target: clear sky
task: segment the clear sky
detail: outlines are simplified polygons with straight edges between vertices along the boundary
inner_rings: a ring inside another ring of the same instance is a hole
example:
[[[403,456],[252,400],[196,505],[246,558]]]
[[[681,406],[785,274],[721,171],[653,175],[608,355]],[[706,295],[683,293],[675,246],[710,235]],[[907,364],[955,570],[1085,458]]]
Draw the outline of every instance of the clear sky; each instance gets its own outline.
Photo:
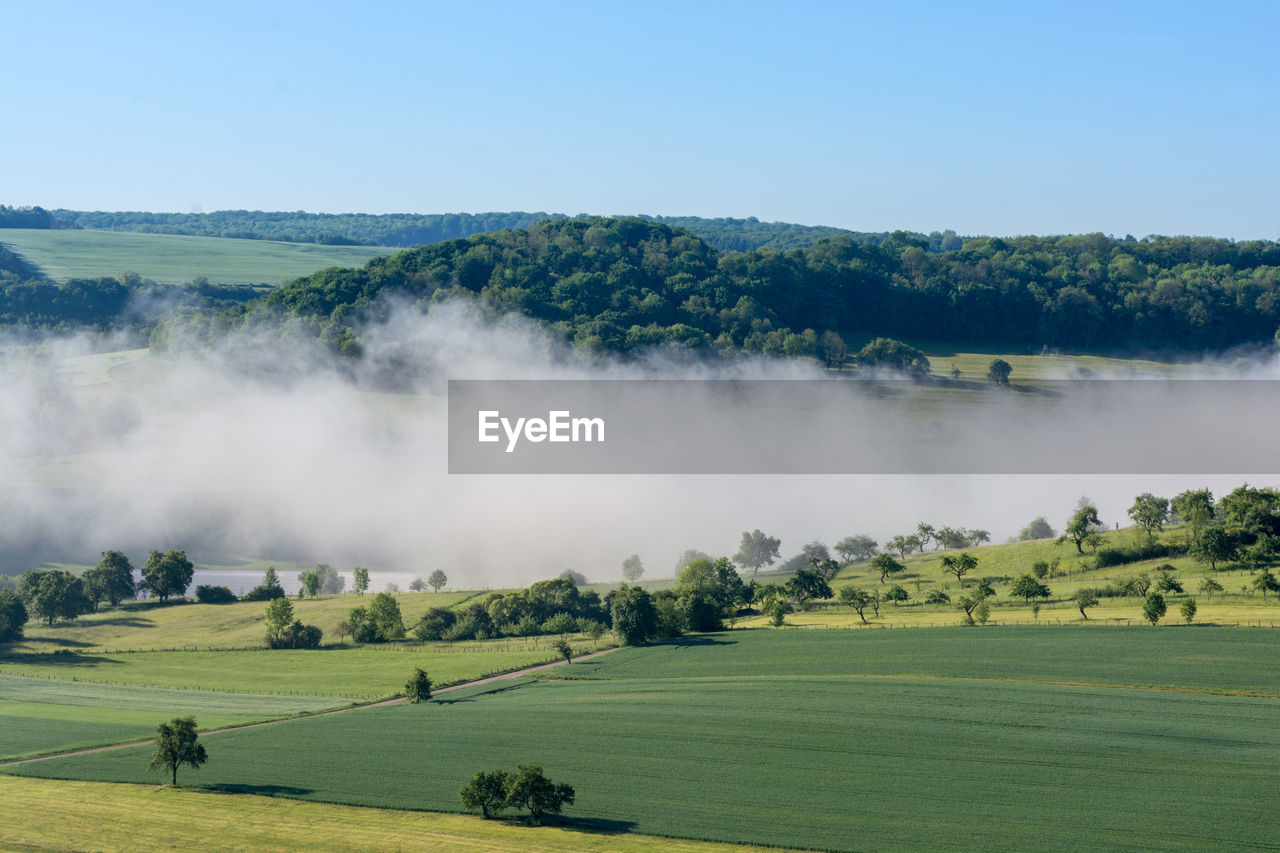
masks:
[[[1280,239],[1280,2],[776,2],[647,2],[321,3],[43,3],[0,1],[0,203],[81,209],[187,211],[233,208],[378,213],[508,210],[755,217],[866,230],[952,228],[963,234],[1100,232]]]

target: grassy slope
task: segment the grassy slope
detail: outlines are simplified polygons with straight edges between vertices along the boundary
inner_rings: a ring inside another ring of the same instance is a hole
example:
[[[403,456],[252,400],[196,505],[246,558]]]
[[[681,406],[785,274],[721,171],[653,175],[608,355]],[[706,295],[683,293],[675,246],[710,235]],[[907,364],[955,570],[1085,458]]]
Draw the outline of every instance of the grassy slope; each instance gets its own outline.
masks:
[[[47,276],[60,281],[77,277],[113,276],[130,271],[162,283],[179,284],[203,275],[216,284],[277,283],[332,266],[361,266],[374,257],[391,254],[400,250],[386,247],[347,247],[237,239],[102,231],[4,229],[0,234],[0,241],[41,269]]]
[[[1172,565],[1186,592],[1165,595],[1169,607],[1164,622],[1180,622],[1179,606],[1187,598],[1197,599],[1196,624],[1280,624],[1280,602],[1273,596],[1265,599],[1256,593],[1241,591],[1251,582],[1252,574],[1235,565],[1220,566],[1217,573],[1187,557],[1153,559],[1095,570],[1093,553],[1087,548],[1082,556],[1072,544],[1045,540],[962,549],[979,558],[978,568],[963,578],[965,587],[970,587],[980,578],[993,578],[998,597],[990,601],[992,621],[1002,623],[1084,622],[1070,597],[1080,587],[1104,587],[1161,565]],[[902,559],[907,571],[883,583],[867,562],[851,564],[841,569],[832,585],[837,594],[844,585],[882,592],[895,583],[906,588],[912,600],[905,605],[881,605],[879,618],[869,608],[865,613],[871,624],[902,626],[960,624],[961,613],[954,603],[963,593],[953,576],[943,571],[942,557],[951,552],[927,550]],[[1009,582],[1032,571],[1035,562],[1059,563],[1055,574],[1042,580],[1051,588],[1052,598],[1043,603],[1037,620],[1029,605],[1008,595]],[[1137,624],[1143,622],[1141,598],[1102,598],[1099,607],[1088,609],[1089,621],[1107,624]],[[862,627],[862,622],[852,610],[827,601],[809,612],[788,615],[787,624],[833,627]],[[1105,546],[1124,547],[1146,542],[1146,535],[1134,527],[1104,533]],[[1210,575],[1226,589],[1210,598],[1197,591],[1201,581]],[[923,605],[923,599],[936,588],[952,597],[951,605]],[[1187,534],[1176,526],[1159,535],[1159,541],[1182,542]],[[760,581],[778,583],[786,579],[761,573]],[[747,626],[765,625],[764,617],[740,621]]]
[[[5,847],[26,850],[220,849],[254,851],[350,851],[428,849],[439,852],[521,850],[530,853],[570,853],[668,851],[675,853],[727,853],[758,849],[699,842],[681,842],[586,827],[527,827],[509,822],[483,821],[475,817],[310,803],[250,794],[209,795],[180,789],[0,777],[0,832]],[[67,827],[92,827],[92,834],[69,831]]]
[[[618,653],[546,679],[471,691],[431,705],[390,707],[210,736],[210,764],[184,777],[187,784],[260,786],[305,799],[410,808],[457,810],[456,790],[476,769],[533,762],[579,790],[573,816],[625,823],[640,832],[838,849],[1234,849],[1280,844],[1272,815],[1280,802],[1278,707],[1280,676],[1269,663],[1280,649],[1280,634],[1240,629],[1095,631],[1008,628],[906,632],[743,632]],[[28,765],[17,773],[145,783],[147,749],[132,749]],[[1267,697],[1198,692],[1242,688],[1270,692]],[[1160,690],[1094,684],[1173,686]]]

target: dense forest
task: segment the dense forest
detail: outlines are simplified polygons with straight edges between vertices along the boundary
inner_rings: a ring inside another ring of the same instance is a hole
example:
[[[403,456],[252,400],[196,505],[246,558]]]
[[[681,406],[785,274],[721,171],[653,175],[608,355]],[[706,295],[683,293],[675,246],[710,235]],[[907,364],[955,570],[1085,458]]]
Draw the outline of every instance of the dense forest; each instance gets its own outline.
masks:
[[[409,248],[501,230],[525,228],[545,220],[568,218],[561,214],[514,212],[434,214],[325,214],[300,212],[220,211],[210,213],[86,212],[61,209],[50,212],[37,208],[17,209],[0,207],[0,227],[92,229],[271,240],[339,245],[364,245]],[[748,251],[759,248],[789,249],[806,246],[828,237],[844,234],[860,241],[878,242],[888,236],[888,232],[876,234],[850,232],[839,228],[760,221],[756,218],[642,217],[651,221],[689,230],[721,251]],[[953,232],[929,235],[935,252],[948,240],[960,245]]]
[[[959,344],[1207,350],[1272,340],[1280,320],[1280,245],[1267,241],[1242,243],[1206,238],[1113,239],[1102,235],[968,239],[950,251],[931,251],[927,238],[898,232],[875,244],[840,235],[800,249],[721,253],[688,231],[637,218],[551,220],[528,228],[473,236],[379,258],[360,269],[327,269],[290,283],[209,323],[204,317],[191,324],[201,329],[282,324],[288,318],[349,356],[359,353],[358,328],[385,308],[378,297],[394,293],[423,305],[461,295],[496,313],[520,312],[543,321],[579,347],[625,352],[670,342],[697,349],[792,355],[817,355],[823,330],[949,341]]]

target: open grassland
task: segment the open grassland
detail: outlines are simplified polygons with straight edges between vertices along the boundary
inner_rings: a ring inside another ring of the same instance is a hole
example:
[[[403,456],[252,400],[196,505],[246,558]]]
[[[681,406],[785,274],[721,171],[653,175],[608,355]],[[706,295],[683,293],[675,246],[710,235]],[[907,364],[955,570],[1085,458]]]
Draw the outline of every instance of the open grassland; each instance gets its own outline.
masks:
[[[289,696],[207,692],[120,686],[0,674],[0,759],[11,759],[154,736],[157,723],[178,716],[197,714],[205,728],[242,725],[249,722],[320,710],[346,704],[347,700],[323,696]]]
[[[71,622],[57,622],[52,627],[31,621],[25,628],[26,639],[5,650],[27,653],[44,652],[65,648],[85,651],[114,650],[138,650],[260,648],[266,646],[264,616],[268,602],[239,602],[223,605],[186,603],[163,606],[131,606],[84,615]],[[345,594],[299,600],[291,597],[295,618],[321,628],[326,642],[336,642],[336,628],[354,607],[368,605],[370,597]],[[450,607],[475,595],[469,592],[424,593],[393,593],[399,604],[406,626],[411,628],[431,607]]]
[[[183,784],[357,805],[458,811],[457,789],[478,769],[535,762],[578,789],[571,815],[642,833],[844,850],[955,849],[985,850],[1270,849],[1280,845],[1274,814],[1280,803],[1280,674],[1274,666],[1280,633],[1242,629],[1112,630],[992,628],[897,632],[741,631],[622,652],[520,682],[473,688],[429,704],[384,707],[208,736],[209,764],[180,774]],[[146,783],[149,748],[132,748],[11,768],[14,773],[73,779]]]
[[[85,230],[4,229],[0,234],[0,241],[54,280],[116,276],[129,271],[161,283],[182,284],[202,275],[215,284],[275,284],[333,266],[357,267],[378,256],[393,254],[399,249],[383,247],[329,246],[256,240]]]
[[[77,851],[178,849],[183,850],[294,851],[352,851],[429,849],[435,851],[526,851],[530,853],[639,853],[652,850],[674,853],[746,853],[760,848],[624,834],[605,826],[576,825],[531,828],[509,822],[482,821],[477,817],[313,803],[245,793],[229,793],[214,797],[198,792],[149,786],[25,779],[0,776],[0,845],[19,850]]]

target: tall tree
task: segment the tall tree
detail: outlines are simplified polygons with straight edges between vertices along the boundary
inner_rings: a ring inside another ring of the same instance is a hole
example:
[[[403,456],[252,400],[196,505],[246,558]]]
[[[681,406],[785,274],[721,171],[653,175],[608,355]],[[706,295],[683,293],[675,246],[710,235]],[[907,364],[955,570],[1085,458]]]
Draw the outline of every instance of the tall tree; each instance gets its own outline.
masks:
[[[171,550],[163,553],[152,549],[142,570],[142,579],[141,586],[162,602],[173,596],[184,596],[194,577],[194,566],[182,550]]]
[[[97,566],[85,573],[87,579],[92,572],[93,594],[99,594],[113,606],[118,605],[121,601],[134,598],[136,594],[134,579],[134,568],[128,557],[120,551],[106,551],[101,554],[102,558]]]
[[[1128,509],[1128,514],[1148,535],[1149,541],[1154,542],[1154,531],[1162,531],[1169,514],[1169,499],[1154,496],[1150,493],[1143,493],[1135,498],[1133,505]]]
[[[358,566],[353,569],[353,585],[357,594],[362,596],[364,592],[368,590],[370,581],[368,569]]]
[[[610,606],[614,630],[624,645],[642,645],[655,636],[657,629],[657,615],[652,598],[644,588],[624,585],[613,594]]]
[[[771,564],[778,559],[780,542],[778,538],[768,536],[758,529],[749,532],[743,531],[739,550],[733,560],[739,564],[751,569],[754,574],[758,573],[760,567]]]
[[[172,786],[177,786],[177,769],[184,764],[197,769],[208,760],[204,745],[198,742],[195,718],[190,716],[182,718],[175,718],[171,722],[159,724],[156,742],[156,750],[147,769],[161,767],[170,770]]]

